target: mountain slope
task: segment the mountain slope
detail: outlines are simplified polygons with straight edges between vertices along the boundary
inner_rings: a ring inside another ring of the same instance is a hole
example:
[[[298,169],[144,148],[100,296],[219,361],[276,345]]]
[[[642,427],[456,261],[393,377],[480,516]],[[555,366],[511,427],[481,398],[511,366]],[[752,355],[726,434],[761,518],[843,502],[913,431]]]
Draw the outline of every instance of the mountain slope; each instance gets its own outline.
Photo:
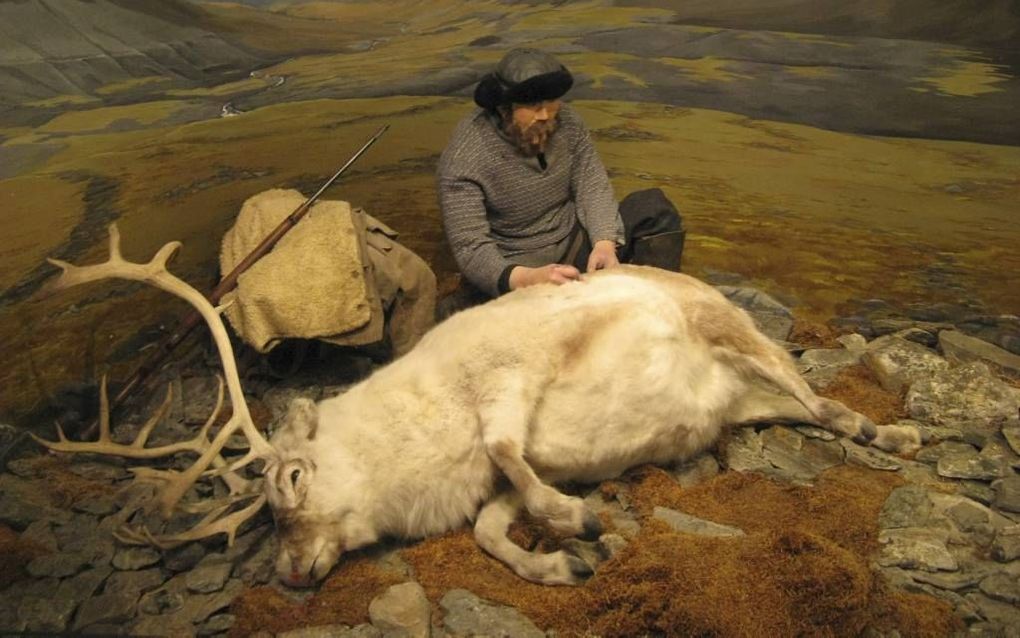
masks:
[[[0,104],[11,106],[56,98],[80,98],[93,96],[105,87],[157,76],[167,78],[172,86],[189,86],[231,73],[238,73],[250,68],[258,59],[254,53],[230,42],[206,26],[207,14],[201,7],[179,0],[0,0],[0,90]]]
[[[1020,2],[1013,0],[860,0],[853,2],[842,0],[618,0],[618,5],[662,7],[676,11],[678,20],[684,23],[742,29],[787,31],[833,35],[858,35],[925,40],[1016,50],[1020,47]]]

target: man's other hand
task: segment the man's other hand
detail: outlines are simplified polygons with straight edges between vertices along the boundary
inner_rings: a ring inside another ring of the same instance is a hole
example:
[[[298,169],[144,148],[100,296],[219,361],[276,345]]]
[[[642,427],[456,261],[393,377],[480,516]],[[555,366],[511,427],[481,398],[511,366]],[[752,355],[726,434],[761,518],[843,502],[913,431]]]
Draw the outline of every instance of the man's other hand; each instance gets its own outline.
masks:
[[[509,279],[509,286],[511,290],[543,283],[561,284],[579,279],[580,273],[577,268],[569,265],[555,264],[550,264],[545,266],[533,268],[522,266],[515,267],[511,272]]]
[[[615,242],[608,240],[600,240],[595,243],[589,257],[587,267],[587,272],[591,272],[620,265],[616,253],[616,247]]]

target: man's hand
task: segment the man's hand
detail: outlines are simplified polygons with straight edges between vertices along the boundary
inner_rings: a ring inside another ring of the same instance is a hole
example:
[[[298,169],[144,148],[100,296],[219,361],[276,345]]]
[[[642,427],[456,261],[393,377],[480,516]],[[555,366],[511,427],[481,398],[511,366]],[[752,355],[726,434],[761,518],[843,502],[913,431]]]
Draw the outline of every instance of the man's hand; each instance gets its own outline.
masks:
[[[516,266],[511,272],[509,279],[509,286],[511,290],[543,283],[549,283],[560,284],[579,279],[581,273],[574,267],[569,265],[555,264],[550,264],[545,266],[534,268],[522,266]]]
[[[616,253],[616,247],[615,242],[608,240],[600,240],[595,243],[589,257],[587,267],[587,272],[591,272],[620,265]]]

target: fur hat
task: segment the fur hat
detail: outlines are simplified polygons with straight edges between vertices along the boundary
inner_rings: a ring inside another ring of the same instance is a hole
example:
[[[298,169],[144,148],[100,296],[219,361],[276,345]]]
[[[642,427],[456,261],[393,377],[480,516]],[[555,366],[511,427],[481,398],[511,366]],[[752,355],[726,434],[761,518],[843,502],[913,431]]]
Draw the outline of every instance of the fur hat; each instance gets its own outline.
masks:
[[[561,98],[573,85],[573,78],[569,70],[551,55],[535,49],[525,48],[518,48],[510,51],[500,60],[494,71],[484,76],[477,86],[473,96],[477,105],[490,111],[495,111],[497,107],[517,103],[525,104]]]

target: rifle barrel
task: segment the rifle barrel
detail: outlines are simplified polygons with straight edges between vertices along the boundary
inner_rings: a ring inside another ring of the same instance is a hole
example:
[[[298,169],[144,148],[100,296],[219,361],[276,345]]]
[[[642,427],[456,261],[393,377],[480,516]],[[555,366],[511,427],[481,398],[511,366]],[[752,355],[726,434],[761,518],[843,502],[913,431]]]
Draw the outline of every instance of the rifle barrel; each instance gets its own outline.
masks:
[[[316,192],[299,206],[270,233],[254,250],[235,266],[207,296],[212,305],[217,305],[221,298],[235,288],[239,277],[257,261],[271,250],[275,245],[289,230],[295,226],[324,192],[343,175],[346,170],[390,128],[388,124],[383,126],[328,179]],[[119,391],[110,404],[110,412],[122,404],[159,366],[201,322],[201,315],[193,309],[180,321],[175,330],[162,340],[156,349]],[[83,438],[89,438],[95,435],[99,421],[95,421],[83,432]]]

